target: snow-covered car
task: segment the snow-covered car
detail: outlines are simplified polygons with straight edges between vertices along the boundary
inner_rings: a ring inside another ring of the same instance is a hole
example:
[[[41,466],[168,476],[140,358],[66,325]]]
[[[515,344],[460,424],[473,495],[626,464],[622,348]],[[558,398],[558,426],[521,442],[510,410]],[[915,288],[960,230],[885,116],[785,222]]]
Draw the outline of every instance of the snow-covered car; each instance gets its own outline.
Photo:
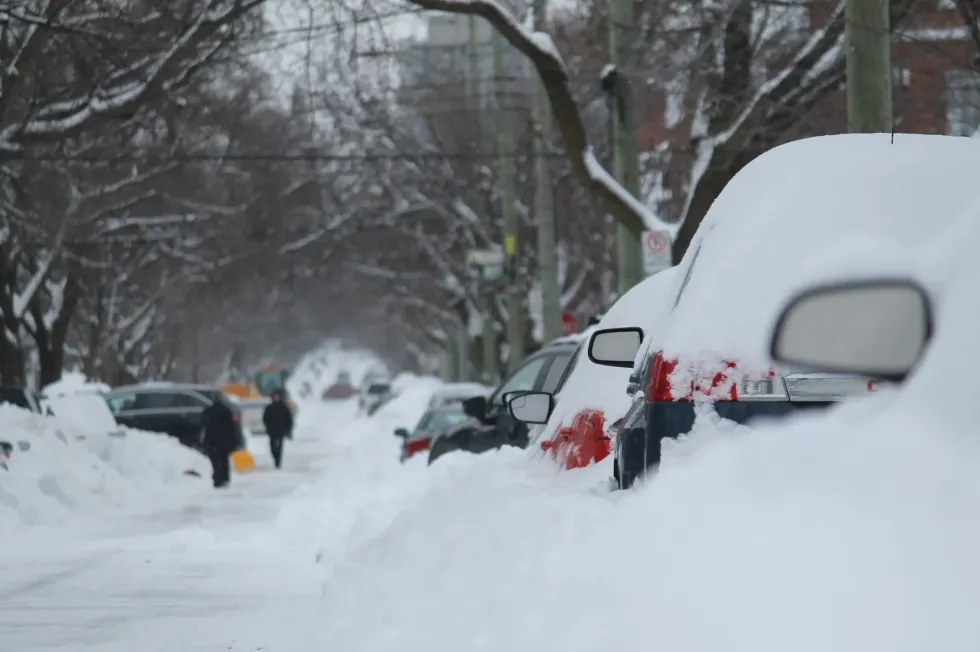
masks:
[[[818,274],[845,274],[861,262],[889,256],[890,247],[924,247],[978,198],[976,183],[966,171],[980,163],[980,148],[968,139],[915,135],[896,135],[893,143],[888,135],[847,134],[795,141],[768,151],[741,170],[715,200],[678,268],[671,292],[669,315],[650,315],[664,325],[641,343],[638,330],[595,331],[589,344],[590,360],[615,367],[632,368],[633,402],[617,437],[616,466],[623,487],[660,462],[662,441],[688,433],[695,427],[699,405],[710,403],[716,415],[740,425],[759,418],[781,418],[801,410],[826,408],[848,397],[865,396],[883,385],[862,376],[773,367],[765,339],[781,305],[802,280]]]
[[[459,403],[464,400],[477,396],[488,396],[493,392],[493,388],[474,382],[455,382],[445,384],[433,393],[429,403],[429,408]]]
[[[402,428],[396,429],[394,434],[403,440],[400,458],[403,462],[417,454],[430,450],[433,442],[451,432],[459,426],[475,420],[465,413],[461,401],[444,403],[429,407],[420,419],[412,432]]]
[[[7,404],[22,408],[37,414],[41,414],[45,412],[40,395],[30,390],[23,387],[0,386],[0,404]]]
[[[322,392],[321,397],[324,400],[339,400],[351,398],[356,394],[356,390],[351,381],[350,373],[345,370],[342,370],[337,373],[335,381]]]
[[[106,435],[118,437],[125,437],[125,431],[117,422],[102,391],[94,388],[78,388],[67,390],[56,390],[47,387],[40,399],[46,414],[51,415],[72,426],[83,435]]]
[[[358,402],[360,411],[365,414],[372,415],[393,396],[393,390],[390,381],[386,380],[374,380],[364,385],[359,394]]]
[[[587,346],[581,346],[559,393],[548,400],[530,395],[512,399],[510,406],[513,415],[530,423],[546,422],[543,428],[534,428],[532,439],[540,442],[540,446],[567,468],[578,468],[604,459],[609,455],[618,424],[630,406],[627,386],[630,370],[599,365],[589,359]],[[666,311],[675,268],[670,268],[648,278],[620,297],[595,326],[584,334],[586,338],[596,329],[611,329],[649,321],[647,317],[659,304]],[[546,408],[534,413],[536,405]]]
[[[527,424],[513,417],[507,407],[510,398],[516,395],[531,392],[555,392],[559,391],[583,342],[583,334],[576,334],[555,339],[520,362],[516,369],[487,396],[482,394],[462,401],[464,411],[474,419],[473,424],[461,424],[434,442],[429,454],[430,463],[447,453],[457,450],[478,453],[499,449],[504,446],[527,448],[532,433]]]

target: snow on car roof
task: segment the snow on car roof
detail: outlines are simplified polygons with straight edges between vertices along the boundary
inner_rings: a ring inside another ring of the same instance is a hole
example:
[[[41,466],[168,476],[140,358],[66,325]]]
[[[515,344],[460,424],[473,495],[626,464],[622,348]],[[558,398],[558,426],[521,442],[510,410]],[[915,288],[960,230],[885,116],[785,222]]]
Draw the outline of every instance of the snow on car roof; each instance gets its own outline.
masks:
[[[553,413],[547,425],[541,432],[541,436],[550,439],[558,428],[568,424],[577,413],[585,409],[599,409],[612,421],[623,415],[629,407],[630,397],[625,393],[630,370],[625,368],[599,366],[588,359],[587,347],[581,347],[574,369],[561,390]],[[648,278],[625,293],[610,309],[596,326],[587,329],[586,334],[598,329],[639,326],[645,330],[645,338],[663,324],[654,315],[666,314],[676,268],[670,268]]]
[[[935,239],[937,230],[950,223],[980,195],[976,185],[976,170],[980,164],[980,143],[971,139],[942,136],[899,134],[892,140],[885,134],[847,134],[798,140],[768,151],[740,170],[715,201],[679,266],[672,293],[676,304],[660,347],[668,355],[692,359],[737,358],[747,366],[768,366],[768,339],[778,311],[805,276],[817,276],[841,265],[840,248],[855,240],[878,245],[855,247],[851,257],[865,258],[923,246]]]

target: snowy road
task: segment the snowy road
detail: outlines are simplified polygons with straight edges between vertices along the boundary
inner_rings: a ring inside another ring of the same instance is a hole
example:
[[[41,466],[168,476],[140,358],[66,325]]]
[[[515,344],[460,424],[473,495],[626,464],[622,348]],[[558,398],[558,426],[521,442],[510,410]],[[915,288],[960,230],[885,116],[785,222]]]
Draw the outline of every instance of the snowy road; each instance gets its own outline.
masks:
[[[244,650],[257,650],[256,642],[276,635],[282,620],[301,603],[319,595],[319,584],[309,575],[311,560],[296,560],[273,535],[282,500],[304,483],[315,481],[326,459],[322,444],[314,439],[300,439],[287,450],[286,468],[276,473],[258,441],[259,472],[236,479],[228,492],[214,492],[202,480],[201,499],[192,505],[160,505],[142,512],[132,512],[73,531],[49,529],[28,530],[0,545],[0,648],[22,652],[68,650]],[[241,640],[248,640],[248,646],[236,647]]]

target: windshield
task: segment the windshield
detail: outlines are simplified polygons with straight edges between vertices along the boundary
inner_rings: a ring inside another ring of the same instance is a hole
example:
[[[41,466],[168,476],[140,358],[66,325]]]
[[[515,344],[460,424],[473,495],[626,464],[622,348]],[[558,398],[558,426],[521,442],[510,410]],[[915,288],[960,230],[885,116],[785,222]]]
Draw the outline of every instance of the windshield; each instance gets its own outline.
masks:
[[[283,374],[279,371],[264,371],[255,374],[254,381],[256,387],[262,396],[268,396],[276,391],[282,391],[284,387]]]
[[[385,384],[377,384],[371,385],[368,389],[368,394],[383,394],[389,392],[389,386]]]
[[[470,418],[463,411],[446,410],[427,412],[417,426],[417,432],[436,432],[449,428],[465,421]]]

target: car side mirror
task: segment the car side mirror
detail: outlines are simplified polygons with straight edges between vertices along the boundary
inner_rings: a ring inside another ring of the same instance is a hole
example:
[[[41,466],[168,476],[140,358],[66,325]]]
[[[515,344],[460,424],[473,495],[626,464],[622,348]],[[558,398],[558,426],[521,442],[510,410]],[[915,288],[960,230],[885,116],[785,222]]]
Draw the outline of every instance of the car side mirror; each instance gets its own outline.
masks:
[[[405,439],[409,437],[410,433],[404,428],[398,428],[394,430],[395,436]]]
[[[593,333],[588,344],[588,359],[597,365],[624,368],[633,368],[635,359],[640,349],[644,336],[643,329],[636,327],[597,330]]]
[[[928,293],[918,284],[907,279],[885,278],[824,285],[806,290],[792,299],[779,316],[772,335],[770,350],[772,358],[777,362],[811,371],[845,373],[892,381],[902,381],[917,364],[931,338],[933,330],[933,312]]]
[[[546,424],[551,416],[554,406],[554,396],[546,392],[524,392],[512,398],[507,404],[511,415],[520,422],[531,424]]]
[[[472,417],[484,423],[486,422],[487,400],[485,396],[476,396],[462,401],[463,412],[468,416]]]

